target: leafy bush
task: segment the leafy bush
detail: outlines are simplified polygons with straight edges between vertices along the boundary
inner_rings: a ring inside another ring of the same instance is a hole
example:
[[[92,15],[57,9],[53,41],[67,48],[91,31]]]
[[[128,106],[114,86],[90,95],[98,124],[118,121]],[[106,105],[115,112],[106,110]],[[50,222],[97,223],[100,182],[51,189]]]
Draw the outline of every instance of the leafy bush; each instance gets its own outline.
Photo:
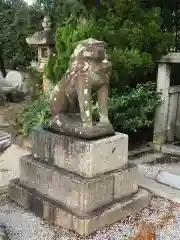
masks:
[[[172,35],[161,30],[162,19],[160,16],[160,9],[154,8],[146,11],[139,7],[137,2],[129,14],[117,8],[115,13],[108,14],[102,18],[98,18],[94,20],[91,18],[88,19],[82,18],[68,22],[63,26],[57,29],[56,34],[56,48],[57,52],[56,57],[50,59],[49,67],[51,74],[52,82],[56,82],[60,80],[62,76],[68,68],[68,63],[76,42],[90,37],[105,41],[109,44],[108,51],[113,64],[112,85],[114,87],[120,89],[130,84],[134,86],[139,82],[147,82],[148,80],[152,80],[152,74],[155,66],[154,61],[168,50],[172,41]]]
[[[125,92],[120,96],[116,90],[111,92],[109,99],[109,114],[110,120],[114,127],[118,131],[136,131],[138,128],[146,126],[151,126],[153,122],[153,114],[156,107],[161,101],[159,93],[156,93],[155,84],[149,82],[143,85],[139,84],[134,88],[128,87]]]
[[[160,103],[160,99],[159,94],[156,93],[154,83],[148,83],[143,85],[139,84],[134,88],[127,88],[125,92],[121,95],[116,91],[112,91],[109,98],[109,114],[110,120],[116,130],[125,132],[130,131],[135,131],[139,128],[143,126],[150,126],[153,121],[153,114],[156,106]],[[21,117],[22,133],[25,135],[29,135],[33,129],[45,123],[48,123],[50,115],[50,104],[48,95],[41,94],[39,98],[33,102],[27,103],[26,107],[23,110]],[[97,107],[96,102],[93,107],[94,111],[97,111]]]
[[[53,55],[50,57],[45,69],[45,73],[52,83],[56,83],[61,79],[63,75],[66,71],[68,67],[68,63],[75,46],[75,43],[80,40],[92,37],[98,37],[99,34],[97,33],[99,30],[96,25],[92,22],[82,18],[78,20],[77,24],[73,22],[71,22],[68,24],[57,29],[56,34],[56,55]]]
[[[49,94],[47,94],[41,93],[38,99],[33,101],[27,101],[26,105],[23,110],[20,116],[20,124],[22,127],[22,134],[25,135],[30,135],[33,129],[45,123],[49,123],[48,122],[50,115],[50,109]]]
[[[54,71],[54,67],[56,63],[56,56],[55,54],[51,54],[49,57],[47,64],[45,66],[44,71],[47,78],[48,79],[50,80],[52,84],[56,84],[57,83],[56,78]]]
[[[25,68],[22,70],[28,74],[28,78],[26,84],[27,84],[26,86],[28,90],[29,96],[31,100],[35,100],[39,95],[39,92],[43,91],[42,90],[42,84],[43,80],[42,79],[42,75],[39,71],[34,68],[30,67],[26,67],[28,68]]]

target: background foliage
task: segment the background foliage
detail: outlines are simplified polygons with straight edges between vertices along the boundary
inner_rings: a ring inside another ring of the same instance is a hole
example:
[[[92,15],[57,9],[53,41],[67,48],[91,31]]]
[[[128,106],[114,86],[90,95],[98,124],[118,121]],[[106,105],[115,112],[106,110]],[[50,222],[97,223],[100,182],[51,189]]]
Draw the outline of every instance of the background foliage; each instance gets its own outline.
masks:
[[[160,102],[160,96],[155,91],[155,84],[150,82],[143,85],[139,84],[134,88],[132,89],[128,87],[121,96],[116,90],[112,90],[109,99],[109,117],[111,122],[116,130],[123,132],[132,131],[136,131],[138,128],[151,126],[153,121],[153,113],[155,108]],[[23,110],[21,116],[19,120],[22,127],[22,132],[25,136],[31,134],[32,130],[36,127],[48,122],[50,118],[50,108],[49,95],[41,93],[37,100],[32,102],[27,101],[26,106]],[[96,104],[93,108],[96,113],[97,109]]]
[[[147,82],[148,80],[152,80],[155,68],[155,62],[160,56],[168,51],[172,42],[172,35],[167,32],[163,32],[161,29],[162,21],[159,8],[154,8],[143,10],[138,3],[130,4],[131,0],[128,7],[128,1],[125,6],[123,4],[116,6],[116,11],[115,13],[110,10],[106,17],[94,19],[92,18],[87,19],[82,17],[75,20],[72,20],[56,30],[56,45],[57,55],[50,59],[49,65],[47,68],[47,76],[54,82],[59,81],[67,68],[69,59],[74,47],[74,43],[82,39],[91,37],[106,41],[109,46],[108,51],[111,57],[111,60],[113,64],[112,85],[120,90],[127,85],[135,86],[139,82]],[[121,10],[125,7],[124,11]]]
[[[42,125],[48,122],[50,115],[50,105],[49,98],[50,100],[48,93],[47,95],[43,93],[39,93],[39,95],[37,99],[33,101],[33,102],[28,99],[22,112],[19,119],[18,120],[18,125],[22,126],[21,127],[21,133],[24,135],[30,135],[33,129]]]
[[[41,10],[37,9],[33,6],[29,6],[22,0],[0,0],[0,53],[3,59],[6,68],[16,68],[16,67],[20,68],[29,64],[29,63],[32,58],[32,49],[27,46],[26,41],[26,37],[30,34],[34,33],[38,28],[39,22],[41,25],[41,20],[42,14]]]
[[[155,90],[156,84],[149,82],[145,84],[137,84],[137,86],[133,88],[127,87],[123,94],[121,96],[114,88],[111,92],[109,100],[109,114],[110,120],[116,130],[125,132],[127,131],[136,131],[138,128],[151,126],[153,123],[153,117],[154,111],[157,106],[161,101],[160,98],[160,94],[156,94]]]
[[[173,39],[174,25],[178,25],[176,16],[180,13],[177,7],[177,0],[172,1],[152,0],[71,0],[36,0],[34,6],[27,6],[23,0],[0,0],[0,20],[3,24],[0,25],[0,53],[7,67],[10,67],[12,63],[19,67],[28,65],[33,55],[33,51],[25,44],[25,38],[30,34],[40,29],[41,25],[41,16],[47,14],[53,18],[53,26],[56,31],[56,55],[52,55],[46,67],[46,75],[54,84],[61,79],[67,68],[69,59],[77,41],[91,37],[103,40],[108,43],[108,52],[111,58],[113,65],[113,72],[111,78],[111,90],[109,98],[109,116],[115,129],[119,131],[135,131],[140,127],[152,125],[154,109],[160,103],[159,96],[155,91],[156,69],[156,60],[168,51],[173,44]],[[40,90],[36,87],[37,82],[41,82],[40,77],[36,78],[37,74],[31,72],[32,79],[36,79],[33,83],[33,87],[37,90],[37,94],[27,102],[27,106],[23,111],[21,118],[22,130],[24,134],[29,134],[33,128],[47,121],[50,115],[48,98],[42,94],[37,96]]]
[[[26,84],[27,90],[29,94],[29,99],[32,101],[38,99],[39,95],[42,91],[42,84],[43,82],[42,75],[36,68],[30,67],[26,67],[25,69],[24,67],[24,72],[28,74],[28,79],[26,80]]]

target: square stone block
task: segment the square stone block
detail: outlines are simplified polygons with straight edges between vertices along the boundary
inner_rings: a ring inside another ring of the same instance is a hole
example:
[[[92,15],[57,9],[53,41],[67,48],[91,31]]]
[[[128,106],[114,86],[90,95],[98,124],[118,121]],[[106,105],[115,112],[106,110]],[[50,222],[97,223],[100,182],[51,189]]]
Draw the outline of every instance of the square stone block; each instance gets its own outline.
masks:
[[[63,206],[47,197],[42,195],[37,192],[31,192],[31,189],[29,189],[17,181],[13,180],[10,185],[9,190],[9,197],[13,200],[18,203],[22,206],[32,211],[37,215],[39,215],[44,219],[54,224],[58,225],[67,229],[75,231],[82,236],[86,236],[101,228],[105,227],[106,225],[114,223],[141,210],[142,208],[147,207],[150,201],[151,196],[148,192],[144,190],[140,190],[135,194],[129,198],[116,202],[110,204],[104,207],[90,213],[83,217],[78,216],[73,214],[69,209],[63,207]],[[32,208],[32,204],[30,202],[30,198],[31,200],[33,195],[34,202],[39,202],[44,207],[40,208],[41,212],[36,208]],[[21,201],[20,197],[24,196],[18,192],[25,192],[26,200]]]
[[[42,194],[46,195],[55,200],[63,204],[74,212],[78,215],[83,215],[88,212],[92,211],[109,203],[113,200],[113,175],[104,175],[99,177],[88,179],[90,178],[85,179],[77,175],[73,174],[61,169],[59,169],[37,161],[33,159],[31,155],[27,155],[20,159],[20,179],[23,184],[38,191]]]
[[[34,130],[33,137],[33,154],[41,159],[41,161],[46,161],[53,164],[60,168],[66,169],[68,171],[73,172],[81,176],[86,177],[93,177],[104,173],[113,171],[119,169],[127,163],[128,159],[128,137],[126,134],[118,133],[113,136],[97,140],[90,141],[74,138],[69,136],[59,135],[46,131],[41,128]]]
[[[110,205],[109,205],[102,209],[99,209],[99,211],[95,211],[86,218],[84,219],[73,216],[73,230],[77,232],[79,234],[83,236],[86,236],[95,231],[102,228],[107,225],[109,225],[118,221],[139,211],[145,207],[147,207],[150,201],[150,195],[147,191],[143,190],[139,190],[139,192],[128,198],[123,200],[124,201],[119,201]]]
[[[116,199],[120,199],[129,196],[138,191],[138,185],[136,180],[137,172],[137,166],[133,164],[128,164],[128,165],[120,170],[113,173],[114,179],[114,198]]]

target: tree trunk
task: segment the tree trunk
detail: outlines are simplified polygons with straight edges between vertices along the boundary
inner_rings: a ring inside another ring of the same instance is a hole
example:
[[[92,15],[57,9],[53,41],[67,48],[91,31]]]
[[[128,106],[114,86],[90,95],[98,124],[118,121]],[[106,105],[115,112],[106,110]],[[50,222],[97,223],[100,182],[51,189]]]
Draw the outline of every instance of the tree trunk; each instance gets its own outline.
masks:
[[[0,52],[0,69],[5,79],[6,75],[6,72],[3,59],[1,49]]]

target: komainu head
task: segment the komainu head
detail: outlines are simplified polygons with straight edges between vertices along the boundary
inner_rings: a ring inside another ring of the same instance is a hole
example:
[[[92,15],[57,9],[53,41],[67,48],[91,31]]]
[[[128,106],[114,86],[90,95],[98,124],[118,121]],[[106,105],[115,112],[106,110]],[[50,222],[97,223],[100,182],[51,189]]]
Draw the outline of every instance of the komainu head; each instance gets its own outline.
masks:
[[[83,40],[76,43],[76,47],[72,55],[71,56],[71,60],[76,58],[81,59],[92,60],[101,61],[105,59],[106,57],[106,52],[105,48],[107,45],[105,42],[96,40],[97,39],[88,38],[90,39]]]

